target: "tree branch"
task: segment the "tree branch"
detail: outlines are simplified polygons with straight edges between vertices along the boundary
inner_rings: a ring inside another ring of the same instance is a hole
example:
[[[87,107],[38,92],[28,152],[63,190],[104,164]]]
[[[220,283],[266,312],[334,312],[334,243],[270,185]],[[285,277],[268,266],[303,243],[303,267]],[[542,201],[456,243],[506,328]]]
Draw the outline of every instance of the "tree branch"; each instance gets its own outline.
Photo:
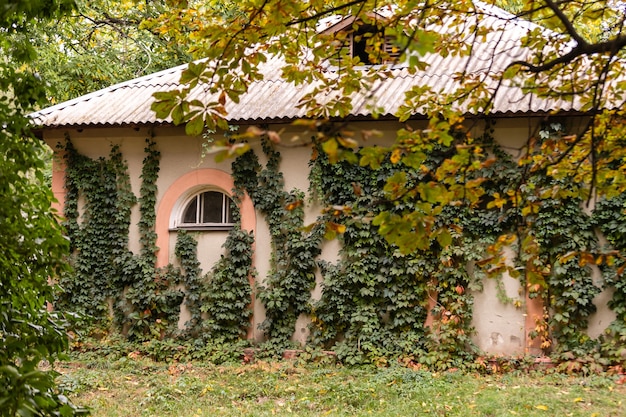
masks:
[[[355,5],[360,3],[364,3],[368,0],[354,0],[347,3],[327,9],[310,16],[290,21],[290,22],[286,23],[287,27],[314,20],[318,19],[324,16]]]
[[[512,61],[507,67],[507,69],[518,65],[524,67],[526,71],[533,73],[538,73],[550,70],[560,65],[569,63],[580,57],[593,55],[610,53],[614,55],[626,46],[626,35],[620,35],[610,40],[592,44],[587,43],[579,44],[567,53],[556,58],[539,65],[535,65],[523,60]]]

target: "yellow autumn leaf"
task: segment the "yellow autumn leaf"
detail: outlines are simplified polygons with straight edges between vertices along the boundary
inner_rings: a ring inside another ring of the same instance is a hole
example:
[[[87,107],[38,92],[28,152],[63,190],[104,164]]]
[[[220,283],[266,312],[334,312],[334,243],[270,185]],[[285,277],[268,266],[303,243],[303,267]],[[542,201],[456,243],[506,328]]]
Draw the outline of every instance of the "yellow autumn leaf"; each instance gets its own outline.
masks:
[[[535,406],[535,408],[540,410],[547,411],[548,409],[548,407],[544,405],[539,405]]]
[[[322,148],[324,151],[328,156],[330,161],[333,162],[337,162],[338,158],[338,153],[339,147],[337,142],[335,139],[331,138],[322,143]]]
[[[303,201],[301,200],[297,200],[297,201],[287,204],[285,208],[289,211],[292,211],[297,208],[303,205]]]
[[[582,402],[583,400],[583,398],[579,397],[578,397],[573,400],[575,403]]]
[[[390,161],[394,164],[398,163],[400,161],[402,153],[402,150],[398,148],[394,149],[390,157]]]

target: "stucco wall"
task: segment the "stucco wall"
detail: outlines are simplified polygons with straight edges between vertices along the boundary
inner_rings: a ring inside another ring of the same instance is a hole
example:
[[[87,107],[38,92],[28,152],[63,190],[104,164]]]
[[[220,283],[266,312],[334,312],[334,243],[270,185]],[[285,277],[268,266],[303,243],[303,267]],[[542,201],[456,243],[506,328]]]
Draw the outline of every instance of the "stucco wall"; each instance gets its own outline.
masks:
[[[68,132],[74,145],[79,152],[92,158],[107,157],[112,145],[119,145],[124,158],[128,163],[132,189],[138,197],[141,183],[140,175],[144,156],[145,139],[152,137],[161,153],[160,171],[158,181],[157,208],[176,203],[166,202],[169,189],[170,195],[178,195],[186,190],[179,190],[178,194],[172,194],[172,189],[182,178],[219,171],[226,175],[231,174],[230,159],[218,164],[211,155],[203,157],[202,152],[204,139],[185,136],[181,128],[155,128],[152,132],[145,128],[87,128],[79,131],[73,130]],[[473,323],[477,331],[474,340],[481,349],[491,353],[514,354],[524,353],[529,347],[525,336],[533,322],[533,318],[527,314],[530,310],[518,281],[505,276],[502,281],[508,296],[522,300],[522,308],[517,308],[510,304],[504,304],[498,299],[495,281],[486,281],[482,292],[475,293],[475,313]],[[275,126],[276,130],[283,129],[282,137],[285,145],[278,148],[282,157],[281,170],[285,175],[285,184],[287,191],[295,188],[308,192],[308,167],[311,150],[309,146],[301,146],[291,140],[295,135],[306,138],[307,134],[291,127]],[[256,238],[254,264],[258,272],[258,279],[262,282],[270,270],[271,248],[269,230],[262,214],[253,209],[245,215],[248,222],[246,228],[253,231]],[[498,122],[495,133],[496,140],[515,156],[519,156],[529,133],[536,128],[537,122],[526,119],[508,119]],[[198,254],[203,271],[207,272],[222,255],[226,232],[199,232]],[[381,132],[381,136],[368,140],[367,145],[391,143],[400,124],[388,122],[373,123],[352,123],[351,128],[356,132],[362,129],[375,129]],[[608,294],[597,296],[599,311],[590,322],[590,334],[597,335],[612,321],[611,311],[605,306]],[[176,231],[165,229],[166,237],[160,236],[160,263],[175,262],[174,251]],[[140,250],[137,225],[139,218],[138,206],[133,208],[130,235],[130,249],[136,253]],[[254,306],[254,315],[250,337],[257,339],[263,337],[257,326],[264,320],[264,307],[257,302]],[[62,164],[56,164],[53,180],[53,188],[58,199],[63,200],[63,187]],[[338,241],[324,242],[321,258],[332,261],[336,260],[339,247]],[[57,143],[64,141],[64,131],[53,130],[45,132],[45,140],[53,149]],[[307,333],[307,320],[298,320],[294,336],[295,340],[305,340]],[[306,222],[314,222],[322,208],[317,205],[309,203],[306,209]],[[264,162],[259,143],[253,143],[252,147]],[[312,294],[318,298],[321,290],[319,284]],[[423,122],[410,122],[416,127]],[[318,273],[318,284],[322,281]],[[222,189],[228,194],[230,189]],[[185,321],[184,315],[180,323]]]
[[[498,282],[494,279],[484,279],[482,291],[474,291],[474,308],[473,325],[477,331],[473,339],[477,346],[483,351],[495,354],[518,354],[523,353],[528,349],[526,337],[526,318],[529,313],[527,306],[523,305],[524,299],[524,292],[519,280],[510,277],[506,272],[501,279],[501,290],[498,289]],[[512,264],[515,254],[510,249],[504,254],[508,262]],[[516,301],[521,307],[515,306]]]

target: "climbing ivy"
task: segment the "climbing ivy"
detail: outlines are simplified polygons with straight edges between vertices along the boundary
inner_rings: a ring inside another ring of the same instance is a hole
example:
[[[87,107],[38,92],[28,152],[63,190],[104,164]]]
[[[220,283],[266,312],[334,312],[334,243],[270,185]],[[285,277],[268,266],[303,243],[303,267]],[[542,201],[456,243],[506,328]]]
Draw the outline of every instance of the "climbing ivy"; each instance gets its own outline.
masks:
[[[252,234],[241,229],[238,223],[230,232],[224,245],[226,252],[208,274],[208,283],[202,295],[203,302],[201,310],[207,314],[207,325],[209,334],[219,337],[228,342],[233,342],[245,336],[250,325],[250,317],[252,313],[250,308],[251,294],[250,280],[254,277],[252,262],[253,257],[252,250],[254,239]]]
[[[322,298],[314,304],[313,319],[313,341],[327,348],[336,349],[341,358],[349,362],[363,362],[368,355],[376,359],[384,359],[399,348],[393,345],[419,341],[424,334],[424,323],[427,312],[427,287],[421,285],[419,276],[423,266],[410,257],[394,256],[394,251],[377,232],[377,228],[369,222],[353,221],[353,212],[347,215],[341,210],[327,212],[325,220],[346,226],[342,238],[341,261],[336,264],[325,262],[321,264],[324,279]],[[376,171],[345,162],[331,163],[323,152],[314,161],[312,172],[316,179],[317,194],[327,204],[336,208],[351,207],[353,211],[364,207],[374,211],[380,206],[385,176],[390,169]]]
[[[593,214],[593,223],[603,234],[611,247],[604,248],[600,253],[600,259],[604,258],[602,270],[602,276],[604,280],[604,288],[612,290],[612,297],[609,302],[609,306],[615,314],[616,318],[609,326],[601,339],[601,353],[613,363],[620,363],[626,367],[626,280],[624,273],[626,266],[626,259],[624,255],[626,248],[626,193],[615,197],[602,199],[598,202]]]
[[[206,312],[208,317],[207,323],[210,333],[215,334],[225,341],[231,343],[246,335],[250,326],[250,319],[252,315],[251,302],[252,291],[251,282],[256,276],[256,271],[253,265],[253,259],[254,237],[253,233],[243,230],[241,224],[241,213],[239,209],[245,194],[244,188],[235,186],[232,191],[232,198],[234,205],[232,214],[234,226],[230,231],[224,246],[226,252],[208,274],[209,280],[203,296],[204,302],[202,311]],[[233,171],[237,171],[238,163],[236,159],[232,165]]]
[[[244,190],[248,193],[257,209],[264,215],[269,227],[272,243],[271,269],[263,284],[258,286],[257,293],[266,310],[266,319],[261,326],[270,341],[283,348],[288,345],[295,330],[296,321],[299,317],[310,313],[310,296],[315,284],[316,259],[321,251],[322,228],[317,227],[309,231],[304,230],[304,193],[298,190],[285,191],[283,176],[279,169],[281,155],[273,148],[269,139],[263,138],[261,147],[268,159],[265,169],[261,166],[255,153],[250,151],[237,158],[233,165],[233,175],[236,188]]]
[[[190,314],[190,319],[185,325],[186,332],[193,337],[199,336],[202,332],[202,303],[201,294],[204,288],[201,270],[197,252],[197,240],[185,230],[182,230],[177,233],[177,238],[175,248],[175,254],[180,264],[182,270],[184,283],[186,292],[185,298],[185,302]]]
[[[341,260],[334,264],[322,263],[322,274],[324,278],[322,298],[313,305],[313,341],[325,347],[335,349],[343,360],[353,363],[386,361],[389,357],[401,355],[411,357],[429,366],[442,368],[461,366],[471,358],[476,350],[471,341],[473,295],[467,290],[475,284],[466,267],[467,263],[480,258],[481,248],[488,241],[483,230],[479,232],[476,223],[480,216],[487,222],[502,224],[469,204],[446,208],[434,221],[435,226],[457,225],[459,232],[448,244],[433,242],[422,249],[403,253],[379,233],[379,228],[370,220],[382,212],[397,216],[419,211],[421,205],[429,203],[418,196],[407,193],[400,197],[391,197],[386,186],[388,178],[401,173],[408,184],[430,180],[425,172],[432,171],[447,158],[455,157],[454,145],[447,148],[435,148],[425,162],[431,169],[423,170],[392,162],[392,154],[378,161],[375,167],[358,165],[345,161],[332,162],[321,150],[313,163],[311,183],[316,186],[315,194],[328,206],[335,208],[327,212],[323,221],[342,225]],[[424,327],[428,313],[435,319],[431,327]],[[357,160],[366,155],[360,150],[356,150]],[[494,237],[499,228],[491,228]],[[433,302],[433,308],[429,312],[429,302]]]
[[[141,253],[141,257],[147,265],[156,265],[156,253],[159,249],[156,245],[157,235],[155,231],[156,217],[156,203],[157,187],[156,183],[160,169],[159,165],[160,153],[156,148],[156,142],[146,139],[145,157],[143,161],[141,177],[142,181],[140,192],[140,219],[138,224],[140,236],[140,242],[142,246]]]
[[[250,325],[250,317],[252,312],[250,308],[251,294],[250,280],[255,274],[252,264],[252,248],[254,240],[252,234],[241,229],[240,222],[239,219],[231,230],[224,244],[226,252],[207,274],[202,277],[197,256],[197,240],[185,231],[179,231],[175,251],[184,272],[184,282],[186,294],[186,304],[192,317],[185,325],[187,335],[197,339],[219,339],[225,342],[234,342],[245,336]],[[239,217],[236,213],[234,217]]]
[[[128,242],[128,229],[130,222],[130,206],[136,201],[130,191],[128,175],[118,147],[112,146],[109,161],[103,158],[92,160],[79,154],[67,137],[64,149],[67,168],[66,175],[66,186],[67,192],[64,212],[67,219],[65,225],[71,243],[73,271],[64,275],[60,280],[60,285],[65,291],[57,302],[60,307],[92,317],[101,323],[106,323],[106,319],[109,315],[108,298],[116,296],[116,288],[124,266],[120,259],[128,259],[131,255],[127,248]],[[83,202],[82,210],[78,210],[81,197]]]
[[[589,216],[583,210],[580,194],[542,172],[529,172],[523,160],[516,162],[492,140],[493,126],[488,123],[484,133],[469,149],[457,147],[454,139],[449,146],[434,145],[420,158],[419,165],[401,158],[402,143],[389,150],[371,149],[355,150],[356,158],[331,162],[321,149],[312,169],[311,182],[316,188],[314,193],[327,205],[337,209],[324,220],[344,225],[341,259],[337,264],[323,264],[324,288],[322,299],[314,306],[314,339],[353,362],[375,360],[393,355],[409,355],[430,366],[447,368],[467,364],[475,350],[471,342],[472,296],[468,289],[479,290],[487,276],[497,272],[500,297],[503,302],[513,301],[517,307],[523,305],[520,300],[511,300],[504,292],[500,275],[506,268],[490,266],[490,258],[502,259],[500,250],[506,245],[517,245],[519,250],[514,266],[508,269],[512,276],[518,276],[522,287],[543,298],[546,309],[545,315],[547,334],[533,334],[545,337],[543,347],[548,351],[556,346],[558,352],[587,349],[594,344],[586,334],[589,316],[596,310],[592,299],[601,291],[593,282],[587,254],[596,249],[597,243]],[[450,236],[442,233],[432,242],[397,242],[414,249],[400,253],[395,244],[393,232],[372,228],[382,212],[388,224],[416,224],[405,219],[421,212],[422,205],[437,205],[437,189],[428,190],[428,184],[433,184],[444,161],[463,167],[456,176],[447,179],[451,191],[460,186],[471,190],[473,182],[479,181],[484,194],[479,198],[463,193],[455,205],[446,205],[424,224],[432,230],[450,230]],[[505,195],[517,195],[517,205],[501,199]],[[432,316],[432,325],[426,329],[423,324],[428,313]],[[542,139],[554,139],[555,132],[542,132]],[[430,299],[434,306],[429,312],[426,301]],[[468,273],[467,265],[473,265],[472,274]],[[454,132],[450,135],[455,138],[463,132]],[[405,184],[400,190],[395,183]]]
[[[589,316],[597,310],[592,300],[602,289],[594,284],[590,266],[594,261],[588,263],[588,255],[597,250],[597,238],[594,232],[590,216],[584,212],[580,186],[551,176],[544,170],[527,170],[527,165],[531,163],[532,157],[527,156],[520,159],[521,181],[517,188],[519,216],[515,231],[519,243],[518,267],[526,272],[521,278],[531,297],[542,297],[545,309],[543,319],[538,321],[536,330],[530,336],[541,337],[543,352],[567,352],[588,350],[594,344],[586,334]],[[566,133],[560,123],[546,123],[539,132],[536,146],[541,146],[544,142],[557,140]]]
[[[128,248],[128,241],[131,210],[137,199],[132,192],[126,164],[118,146],[112,146],[109,159],[101,158],[94,160],[79,154],[68,137],[63,147],[67,167],[66,176],[66,186],[67,192],[65,205],[66,225],[72,248],[73,272],[65,275],[60,283],[65,290],[57,301],[58,307],[73,311],[77,311],[94,320],[97,326],[106,331],[110,323],[112,303],[114,323],[132,338],[139,340],[155,337],[163,337],[167,331],[171,333],[183,294],[176,287],[180,275],[173,268],[155,269],[156,237],[154,232],[156,191],[159,155],[153,141],[147,140],[146,155],[143,166],[140,204],[141,220],[139,225],[142,247],[141,255],[134,255]],[[81,198],[84,203],[81,211],[78,206]]]
[[[484,279],[497,274],[500,300],[521,307],[523,298],[509,298],[504,291],[501,277],[503,270],[519,278],[522,291],[543,299],[546,311],[532,336],[541,337],[546,353],[591,352],[597,349],[614,363],[624,363],[626,332],[626,285],[624,280],[626,235],[624,227],[626,199],[623,195],[598,201],[592,217],[585,213],[580,191],[543,171],[530,170],[526,159],[514,160],[493,141],[493,126],[488,123],[484,134],[469,147],[458,147],[464,133],[452,131],[450,145],[434,145],[417,161],[402,158],[403,142],[390,149],[354,149],[350,158],[336,159],[321,147],[315,147],[311,164],[310,195],[327,207],[312,228],[304,227],[304,191],[286,191],[278,152],[270,140],[262,139],[262,150],[268,162],[263,167],[253,150],[242,154],[233,163],[234,199],[237,204],[246,191],[267,222],[272,242],[271,269],[255,293],[267,312],[261,327],[271,345],[280,350],[290,345],[297,319],[304,315],[311,317],[311,344],[335,351],[345,363],[384,363],[396,355],[436,369],[466,366],[478,352],[472,341],[473,292],[481,290]],[[132,339],[140,341],[177,335],[176,326],[183,296],[191,316],[182,336],[205,341],[209,338],[231,343],[245,336],[250,327],[251,279],[256,275],[252,265],[254,236],[242,229],[239,213],[224,245],[226,253],[208,273],[202,276],[194,234],[178,231],[175,251],[180,267],[156,268],[155,211],[159,157],[154,141],[147,139],[139,200],[132,193],[127,169],[118,146],[112,146],[109,158],[93,160],[79,154],[68,139],[63,147],[67,166],[66,228],[71,241],[74,270],[59,282],[67,290],[59,296],[58,305],[93,316],[102,328],[108,326],[112,302],[115,324]],[[443,188],[429,188],[442,173],[440,168],[452,162],[461,168],[446,183],[459,193],[455,204],[443,206],[424,221],[424,227],[442,231],[430,242],[413,242],[411,251],[400,251],[392,229],[382,230],[380,216],[388,216],[384,224],[401,225],[404,218],[432,211]],[[600,263],[606,289],[614,290],[610,305],[617,317],[600,341],[592,341],[586,334],[589,317],[596,310],[592,300],[602,289],[593,283],[591,265]],[[131,207],[139,202],[141,252],[135,255],[127,249]],[[337,262],[319,262],[323,237],[338,237],[343,245]],[[496,261],[504,246],[518,250],[512,264],[504,266]],[[318,270],[323,279],[321,299],[311,300]],[[594,228],[604,234],[611,248],[600,248]],[[544,140],[553,140],[561,133],[549,129],[539,135]],[[478,196],[463,192],[479,182],[483,194]]]
[[[160,338],[176,333],[180,306],[184,297],[183,291],[177,287],[182,279],[179,270],[170,265],[162,268],[156,268],[157,236],[155,231],[156,215],[156,195],[157,189],[156,182],[158,178],[160,153],[156,149],[156,143],[147,138],[141,176],[142,181],[139,200],[141,217],[138,225],[140,237],[141,251],[138,256],[134,256],[126,266],[129,273],[126,280],[124,312],[128,320],[128,336],[137,340]]]
[[[528,230],[533,231],[533,238],[538,246],[535,252],[526,260],[540,266],[545,273],[545,277],[532,277],[540,287],[538,291],[540,296],[544,297],[552,336],[559,350],[568,351],[582,346],[590,340],[586,333],[589,316],[596,311],[593,298],[600,292],[600,288],[594,285],[591,270],[580,254],[595,250],[596,240],[589,217],[581,208],[582,201],[577,197],[542,199],[535,214],[526,216],[525,221]],[[577,254],[572,256],[566,256],[571,253]]]
[[[72,246],[72,260],[74,271],[65,275],[60,282],[66,291],[58,296],[57,304],[59,308],[80,312],[94,321],[101,331],[107,331],[110,325],[112,304],[113,321],[131,340],[142,341],[177,335],[180,306],[185,296],[191,316],[183,336],[204,339],[214,336],[231,342],[244,335],[249,326],[251,289],[248,279],[254,275],[252,267],[252,235],[240,228],[239,214],[235,214],[236,224],[229,234],[225,246],[227,252],[206,276],[202,276],[197,255],[197,242],[193,236],[184,231],[178,231],[175,251],[180,267],[171,264],[161,268],[156,268],[156,197],[160,155],[153,140],[147,138],[141,177],[142,181],[139,200],[132,193],[126,164],[118,146],[112,146],[109,159],[101,158],[93,160],[78,153],[68,137],[62,148],[65,152],[67,193],[65,207],[66,225]],[[139,202],[140,220],[138,224],[141,247],[140,254],[133,254],[128,247],[131,208]],[[235,192],[235,201],[240,195]]]

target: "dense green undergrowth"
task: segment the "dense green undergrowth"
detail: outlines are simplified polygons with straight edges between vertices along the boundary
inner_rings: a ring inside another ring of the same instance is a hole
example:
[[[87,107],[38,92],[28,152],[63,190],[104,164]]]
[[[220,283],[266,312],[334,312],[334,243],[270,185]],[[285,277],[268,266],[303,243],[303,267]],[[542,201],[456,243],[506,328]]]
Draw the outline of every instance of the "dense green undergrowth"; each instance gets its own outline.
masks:
[[[335,351],[324,350],[319,347],[311,346],[301,347],[294,345],[288,349],[278,350],[275,345],[247,340],[230,341],[222,339],[207,340],[155,339],[139,343],[130,341],[121,335],[113,335],[102,339],[84,338],[72,342],[69,356],[71,360],[86,361],[124,361],[128,359],[143,359],[163,364],[183,363],[197,361],[214,365],[248,363],[259,361],[280,361],[286,359],[293,360],[304,366],[329,366],[383,368],[399,366],[409,369],[436,372],[441,372],[442,368],[437,364],[428,364],[412,356],[402,356],[388,357],[386,361],[356,365],[348,358],[343,357]],[[605,375],[626,375],[626,369],[620,365],[613,365],[599,354],[578,356],[555,355],[551,358],[531,355],[508,355],[478,354],[473,359],[461,363],[459,367],[447,368],[464,372],[471,372],[484,375],[517,372],[527,373],[535,371],[585,377]]]

